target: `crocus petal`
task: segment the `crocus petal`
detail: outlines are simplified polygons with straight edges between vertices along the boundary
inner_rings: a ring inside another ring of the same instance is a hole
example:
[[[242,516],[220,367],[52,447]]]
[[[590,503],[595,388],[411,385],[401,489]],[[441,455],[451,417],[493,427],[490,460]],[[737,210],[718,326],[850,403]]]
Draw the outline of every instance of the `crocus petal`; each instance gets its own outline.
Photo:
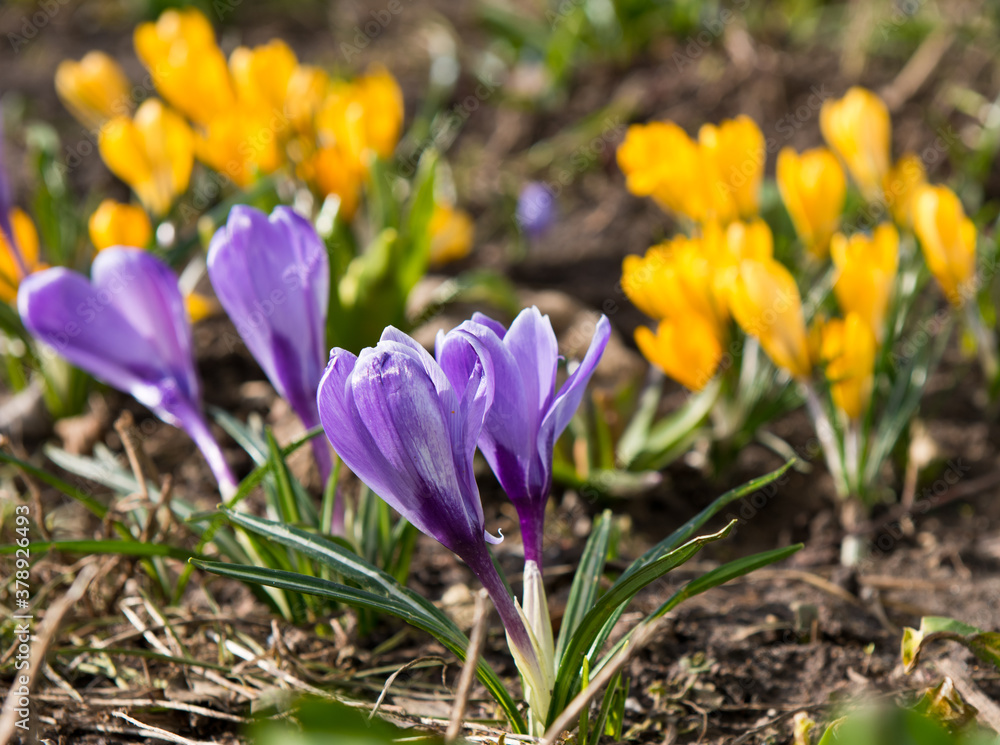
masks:
[[[301,418],[315,421],[315,393],[322,375],[326,352],[324,339],[329,289],[329,265],[326,250],[308,221],[287,208],[279,206],[269,218],[258,210],[243,205],[232,208],[227,224],[212,239],[208,257],[208,270],[218,297],[251,352],[281,396],[288,400]]]
[[[183,394],[193,402],[200,399],[199,385],[193,362],[191,330],[186,313],[185,305],[174,274],[165,263],[145,251],[128,248],[112,248],[99,253],[92,264],[92,284],[100,299],[108,298],[108,305],[116,309],[156,352],[159,370],[169,370],[181,387]]]
[[[553,443],[569,424],[581,400],[587,384],[603,354],[610,337],[611,328],[608,318],[602,315],[598,322],[589,348],[583,360],[561,388],[543,422],[542,429],[544,433],[551,427],[550,435]]]
[[[116,308],[108,304],[86,278],[63,267],[56,267],[30,275],[21,285],[18,295],[18,311],[29,332],[70,362],[116,388],[131,393],[137,400],[161,414],[162,394],[159,385],[163,378],[158,350],[136,331]]]
[[[491,370],[490,378],[494,386],[493,402],[486,416],[486,421],[479,438],[480,449],[506,492],[515,501],[527,497],[531,491],[528,481],[529,475],[533,470],[530,443],[534,441],[541,418],[536,401],[537,391],[531,398],[527,395],[519,362],[498,335],[485,325],[469,320],[449,333],[440,335],[437,344],[437,357],[443,369],[456,389],[461,389],[470,379],[477,364],[487,359]]]
[[[472,468],[474,444],[482,420],[472,407],[477,397],[458,398],[441,370],[429,374],[437,365],[424,350],[393,328],[389,330],[376,348],[367,348],[356,358],[346,350],[335,349],[319,389],[318,402],[322,422],[332,445],[346,465],[366,484],[418,528],[468,560],[475,561],[484,548],[484,519]],[[473,410],[474,417],[464,424],[456,422]],[[471,437],[473,447],[464,445]],[[481,375],[481,364],[475,374]]]
[[[505,338],[507,330],[501,323],[480,312],[475,312],[472,317],[472,321],[486,326],[493,330],[501,340]]]

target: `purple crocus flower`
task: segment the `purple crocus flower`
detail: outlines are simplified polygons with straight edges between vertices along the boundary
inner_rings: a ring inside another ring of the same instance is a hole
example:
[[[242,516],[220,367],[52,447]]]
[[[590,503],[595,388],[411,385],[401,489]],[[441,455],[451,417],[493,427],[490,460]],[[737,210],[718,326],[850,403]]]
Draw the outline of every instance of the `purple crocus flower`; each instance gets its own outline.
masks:
[[[325,339],[330,277],[327,251],[310,222],[287,207],[279,206],[269,216],[251,207],[240,205],[231,210],[226,225],[218,230],[212,239],[207,260],[208,272],[217,296],[250,351],[278,393],[287,401],[307,429],[321,424],[315,396],[324,370],[328,350]],[[312,445],[323,483],[329,479],[332,469],[330,448],[322,438],[313,438]],[[338,498],[333,531],[342,533],[343,501]]]
[[[473,459],[486,413],[494,398],[494,380],[488,356],[474,361],[464,379],[451,381],[429,353],[406,334],[388,326],[376,347],[363,349],[359,356],[335,347],[319,389],[318,406],[326,434],[341,459],[365,484],[419,529],[460,556],[480,579],[496,606],[522,674],[535,683],[542,680],[538,660],[529,632],[491,559],[486,542],[500,542],[485,531],[483,510],[473,471]],[[531,686],[548,694],[544,684]],[[469,346],[478,350],[478,340],[472,339]]]
[[[557,392],[556,377],[559,356],[556,337],[548,317],[533,306],[520,312],[508,330],[499,323],[480,313],[447,334],[439,333],[436,350],[437,359],[453,384],[468,378],[469,369],[487,359],[496,381],[493,405],[487,414],[478,444],[488,463],[517,510],[521,527],[526,561],[542,566],[542,544],[545,508],[551,487],[554,444],[571,420],[610,337],[610,323],[604,315],[598,321],[590,346],[582,362]]]
[[[536,239],[542,236],[551,226],[555,220],[556,212],[555,198],[548,186],[539,182],[529,182],[522,190],[519,196],[516,209],[516,219],[522,230],[532,239]]]
[[[20,285],[17,302],[22,321],[33,336],[73,364],[119,390],[128,392],[165,422],[185,429],[201,450],[226,497],[238,487],[202,412],[199,381],[194,366],[191,329],[175,274],[160,259],[136,248],[114,247],[100,252],[92,264],[92,280],[60,266],[29,275]]]

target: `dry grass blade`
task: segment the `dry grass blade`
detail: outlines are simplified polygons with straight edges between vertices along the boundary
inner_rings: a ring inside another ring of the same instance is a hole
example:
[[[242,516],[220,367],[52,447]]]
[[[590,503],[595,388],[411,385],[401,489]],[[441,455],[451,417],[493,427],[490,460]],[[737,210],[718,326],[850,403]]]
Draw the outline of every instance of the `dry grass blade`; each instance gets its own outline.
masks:
[[[404,672],[422,663],[430,661],[436,661],[443,665],[447,664],[443,658],[436,656],[423,656],[412,660],[394,671],[386,681],[368,717],[369,722],[375,717],[380,708],[385,697],[398,676]]]
[[[139,729],[142,736],[151,739],[156,739],[174,743],[181,745],[215,745],[214,743],[192,740],[151,725],[146,724],[129,716],[123,712],[116,711],[111,714],[133,725]]]
[[[83,568],[67,592],[50,606],[38,627],[30,650],[26,689],[33,690],[38,674],[45,663],[45,655],[57,632],[64,616],[84,595],[91,582],[98,574],[98,566],[93,563]],[[17,714],[18,688],[12,685],[5,700],[0,718],[0,745],[6,745],[14,733]]]
[[[481,589],[476,593],[473,626],[470,641],[459,682],[448,728],[445,737],[446,743],[454,742],[461,730],[467,707],[469,694],[485,639],[485,623],[488,617],[488,608],[485,589]]]

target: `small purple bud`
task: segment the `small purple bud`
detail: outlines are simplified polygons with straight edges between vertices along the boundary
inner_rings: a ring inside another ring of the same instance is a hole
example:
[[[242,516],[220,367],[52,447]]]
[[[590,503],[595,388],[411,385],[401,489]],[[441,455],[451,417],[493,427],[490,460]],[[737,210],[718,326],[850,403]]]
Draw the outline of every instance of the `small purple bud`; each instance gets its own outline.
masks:
[[[548,186],[540,182],[529,182],[522,190],[518,199],[516,211],[516,219],[522,231],[531,239],[538,239],[551,227],[555,220],[556,214],[556,206],[554,197]]]

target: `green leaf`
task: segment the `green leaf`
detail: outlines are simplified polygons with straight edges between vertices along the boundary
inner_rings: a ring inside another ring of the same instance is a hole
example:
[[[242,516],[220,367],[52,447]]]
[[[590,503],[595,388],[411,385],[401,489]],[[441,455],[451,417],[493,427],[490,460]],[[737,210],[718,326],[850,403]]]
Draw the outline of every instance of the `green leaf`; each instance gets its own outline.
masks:
[[[463,662],[468,646],[468,640],[441,611],[435,608],[433,614],[426,612],[422,605],[409,602],[405,595],[397,592],[389,595],[351,587],[327,580],[283,571],[191,559],[191,563],[207,571],[249,583],[257,583],[285,590],[331,598],[345,604],[395,616],[430,634]],[[478,677],[506,712],[512,728],[522,735],[525,731],[524,721],[500,680],[484,660],[480,660],[477,669]],[[359,576],[376,576],[381,573],[376,568],[368,566]],[[357,559],[352,564],[356,567],[363,562]]]
[[[689,397],[681,408],[658,422],[650,425],[645,432],[627,431],[629,439],[619,443],[619,458],[623,465],[631,470],[659,470],[680,456],[689,446],[718,398],[721,387],[721,378],[715,378],[701,391]],[[644,410],[642,416],[649,416]],[[650,406],[648,399],[644,405]],[[639,443],[640,435],[644,436]]]
[[[266,440],[248,426],[226,411],[217,407],[207,407],[213,418],[254,461],[259,466],[268,462],[268,446]]]
[[[593,656],[599,651],[617,619],[634,596],[643,589],[697,554],[706,544],[726,537],[736,524],[735,519],[719,532],[695,538],[676,549],[645,564],[628,575],[620,578],[595,604],[584,617],[575,633],[569,640],[559,661],[548,724],[566,707],[578,688],[582,661],[585,656]]]
[[[920,654],[928,643],[940,640],[948,640],[957,642],[965,646],[982,661],[1000,669],[1000,632],[988,632],[948,617],[927,616],[922,618],[919,629],[904,628],[901,645],[901,654],[905,672],[910,673],[918,663]]]
[[[28,545],[28,550],[38,556],[53,551],[76,554],[106,554],[139,557],[165,557],[185,561],[198,555],[184,549],[167,545],[126,540],[69,540],[67,541],[35,542]],[[0,555],[9,555],[14,553],[20,548],[16,545],[0,546]]]
[[[107,514],[108,508],[100,502],[58,477],[30,463],[21,460],[0,450],[0,461],[16,466],[22,470],[81,504],[97,517],[103,519]]]
[[[741,485],[723,494],[695,516],[632,563],[618,580],[620,582],[628,578],[632,573],[686,541],[709,520],[730,504],[752,494],[782,477],[794,464],[795,460],[790,460],[781,467],[770,473]]]
[[[730,562],[714,569],[687,583],[675,593],[656,610],[648,615],[638,624],[621,637],[594,667],[595,675],[614,659],[615,655],[630,641],[636,628],[649,623],[661,617],[686,600],[738,577],[743,576],[765,566],[782,560],[802,549],[802,544],[796,544],[788,547],[759,553]]]
[[[585,615],[593,606],[597,598],[600,582],[609,550],[613,525],[611,510],[605,510],[595,522],[580,560],[574,577],[561,626],[555,653],[557,660],[561,659],[567,643],[581,623]]]

